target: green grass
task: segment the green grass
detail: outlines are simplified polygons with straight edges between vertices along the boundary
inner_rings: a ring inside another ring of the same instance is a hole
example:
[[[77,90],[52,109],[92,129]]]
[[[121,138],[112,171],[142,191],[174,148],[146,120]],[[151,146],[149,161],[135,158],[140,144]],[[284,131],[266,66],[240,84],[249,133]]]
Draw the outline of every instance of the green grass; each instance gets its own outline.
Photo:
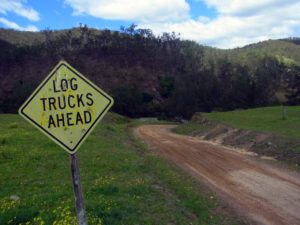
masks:
[[[245,110],[239,110],[227,112],[221,112],[205,113],[204,116],[212,120],[220,121],[232,126],[239,128],[272,133],[295,138],[300,138],[300,106],[294,106],[286,107],[287,111],[287,119],[283,120],[282,117],[282,109],[281,105],[276,107],[268,107],[260,108]]]
[[[180,225],[197,224],[233,224],[215,212],[218,204],[214,197],[174,166],[152,153],[139,141],[134,138],[129,130],[136,122],[132,123],[127,119],[110,113],[98,126],[78,151],[80,162],[81,177],[89,223],[90,224],[121,225],[153,225],[176,224]],[[70,175],[69,156],[66,152],[32,126],[17,115],[0,115],[0,224],[64,224],[69,225],[77,223],[74,211],[74,198]]]

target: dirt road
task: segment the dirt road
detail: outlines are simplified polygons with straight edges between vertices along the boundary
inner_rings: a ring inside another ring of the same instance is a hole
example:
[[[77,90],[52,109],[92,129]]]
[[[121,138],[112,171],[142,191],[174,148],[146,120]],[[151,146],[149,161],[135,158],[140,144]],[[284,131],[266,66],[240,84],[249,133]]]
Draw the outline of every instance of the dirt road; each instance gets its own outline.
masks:
[[[201,181],[206,183],[211,187],[237,211],[259,224],[293,225],[300,225],[300,178],[299,174],[291,173],[262,162],[248,156],[242,152],[209,143],[193,137],[184,136],[173,134],[171,131],[172,126],[168,125],[145,125],[136,129],[136,134],[152,147],[156,149],[166,157]]]

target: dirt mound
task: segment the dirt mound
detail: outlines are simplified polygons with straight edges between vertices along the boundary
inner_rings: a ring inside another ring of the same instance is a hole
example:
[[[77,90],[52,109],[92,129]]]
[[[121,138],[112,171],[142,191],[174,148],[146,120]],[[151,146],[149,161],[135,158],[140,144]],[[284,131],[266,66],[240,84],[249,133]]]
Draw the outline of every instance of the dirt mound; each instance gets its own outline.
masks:
[[[192,119],[192,121],[203,125],[208,128],[198,131],[196,131],[191,135],[200,137],[205,140],[209,140],[214,141],[221,144],[232,147],[240,148],[254,152],[264,156],[269,156],[279,160],[283,160],[300,165],[300,139],[285,137],[265,132],[260,132],[248,130],[234,128],[222,123],[211,121],[204,117],[200,114],[196,114]]]

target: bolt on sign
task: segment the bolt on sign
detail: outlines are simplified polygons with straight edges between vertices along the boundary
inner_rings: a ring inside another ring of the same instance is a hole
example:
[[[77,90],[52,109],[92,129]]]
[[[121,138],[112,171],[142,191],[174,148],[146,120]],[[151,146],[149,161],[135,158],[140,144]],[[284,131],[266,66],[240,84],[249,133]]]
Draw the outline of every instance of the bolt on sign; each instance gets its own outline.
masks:
[[[21,107],[18,113],[34,125],[68,152],[72,154],[76,152],[80,146],[113,104],[113,99],[66,62],[62,60],[50,73]]]

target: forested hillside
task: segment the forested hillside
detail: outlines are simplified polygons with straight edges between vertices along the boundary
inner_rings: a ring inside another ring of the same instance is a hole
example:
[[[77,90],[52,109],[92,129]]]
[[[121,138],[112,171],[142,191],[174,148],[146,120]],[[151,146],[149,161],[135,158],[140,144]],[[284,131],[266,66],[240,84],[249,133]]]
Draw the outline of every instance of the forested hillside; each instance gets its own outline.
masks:
[[[5,113],[16,112],[18,108],[49,72],[61,59],[65,60],[114,97],[115,101],[114,111],[131,117],[144,116],[181,117],[188,118],[196,111],[228,110],[277,104],[281,101],[285,101],[284,96],[287,84],[292,82],[300,72],[300,46],[297,39],[279,40],[268,41],[232,50],[223,50],[202,46],[194,42],[181,40],[175,33],[156,36],[150,30],[138,29],[133,25],[118,32],[107,30],[95,30],[82,25],[77,28],[59,31],[45,30],[41,32],[22,32],[10,30],[0,29],[0,111]]]

